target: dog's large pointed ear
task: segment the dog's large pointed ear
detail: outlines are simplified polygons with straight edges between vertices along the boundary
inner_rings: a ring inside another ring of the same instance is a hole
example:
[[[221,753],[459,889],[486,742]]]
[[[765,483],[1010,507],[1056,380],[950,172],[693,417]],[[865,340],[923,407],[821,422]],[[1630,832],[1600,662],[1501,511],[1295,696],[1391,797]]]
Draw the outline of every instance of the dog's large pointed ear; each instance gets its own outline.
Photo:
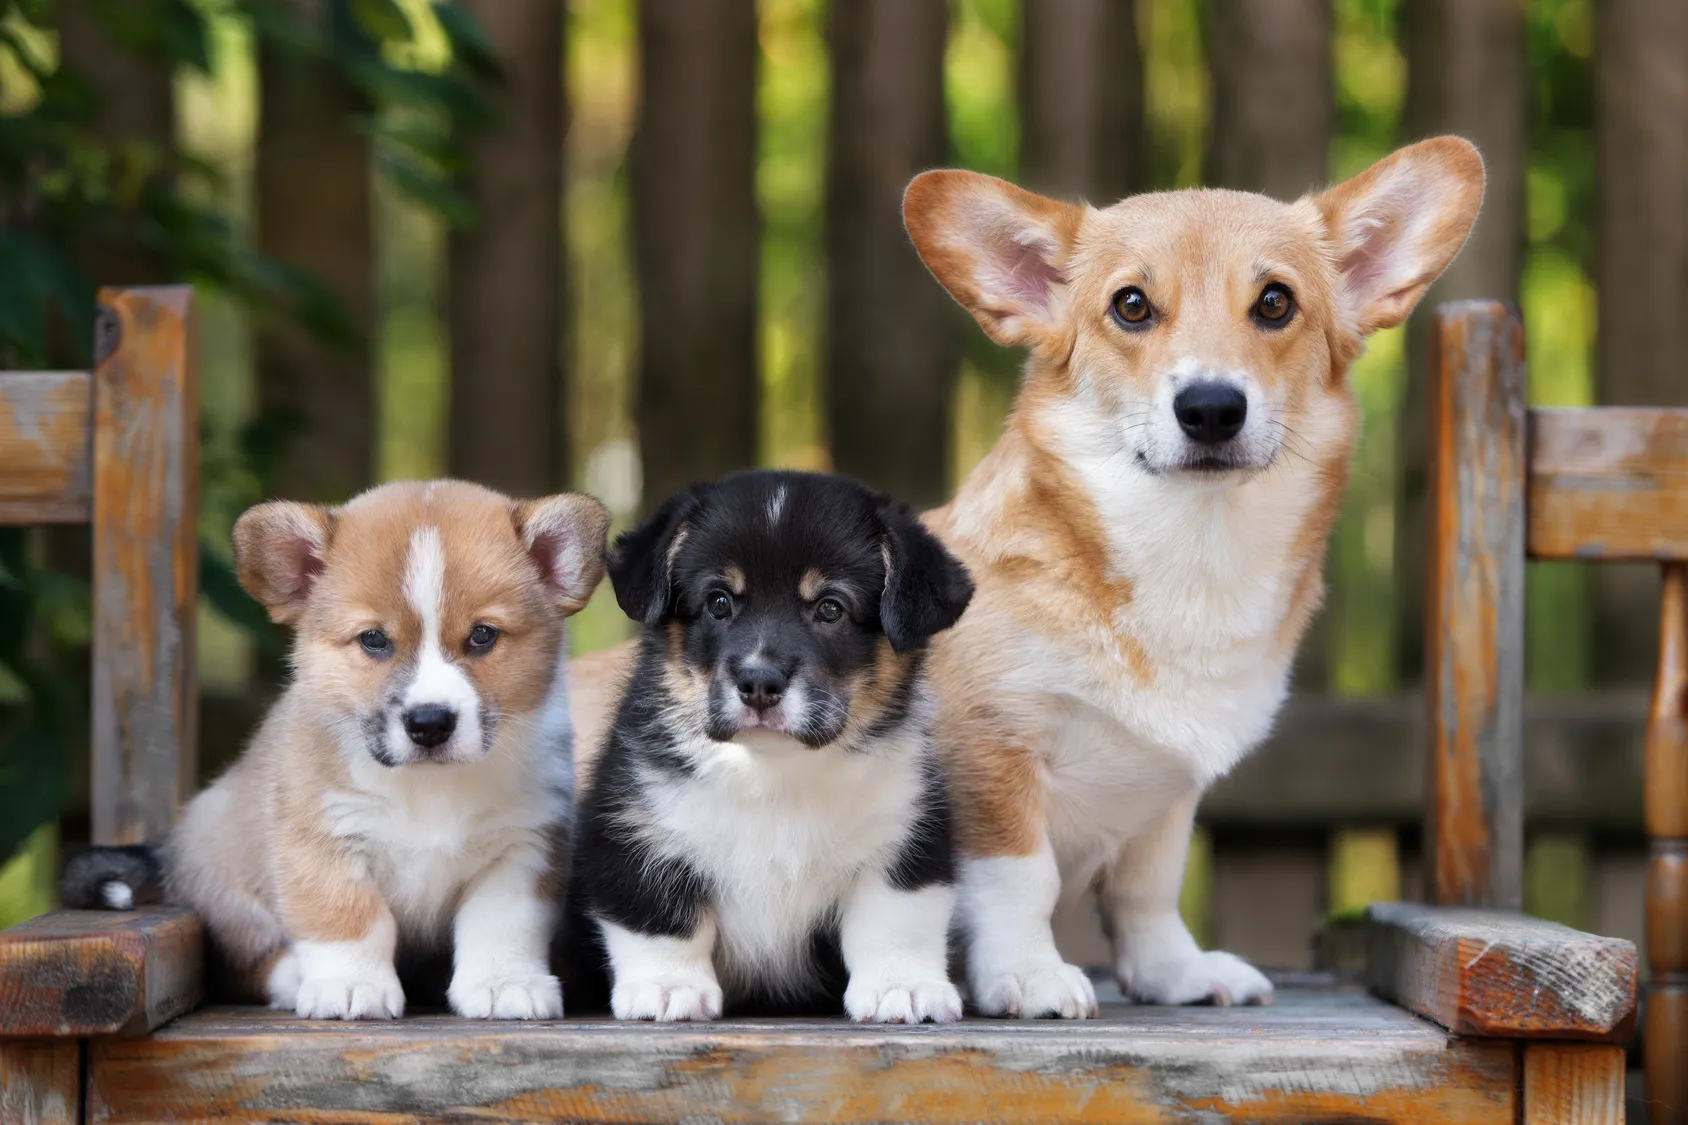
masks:
[[[1067,298],[1067,270],[1084,207],[1047,199],[987,175],[959,170],[938,170],[920,174],[906,187],[903,205],[904,224],[923,262],[952,296],[976,318],[988,336],[999,344],[1037,349],[1060,338]]]
[[[1482,158],[1471,142],[1445,135],[1402,148],[1356,176],[1315,197],[1341,270],[1340,299],[1345,320],[1360,336],[1403,323],[1429,286],[1460,252],[1477,218],[1484,192],[1485,174]]]
[[[267,610],[273,622],[293,625],[303,615],[312,587],[323,568],[338,512],[324,506],[276,500],[251,507],[237,520],[232,533],[236,574],[243,588]]]
[[[966,568],[920,521],[906,505],[885,499],[880,506],[880,517],[886,529],[886,579],[880,605],[881,626],[894,651],[903,652],[916,647],[935,634],[955,625],[972,598],[975,586]]]
[[[618,603],[629,618],[647,625],[657,625],[667,617],[672,591],[671,573],[673,557],[685,535],[687,522],[699,509],[705,487],[696,487],[674,495],[654,514],[642,523],[618,536],[610,550],[608,568]]]
[[[581,494],[565,493],[515,504],[514,523],[528,553],[538,568],[548,600],[566,616],[585,607],[604,574],[609,513],[598,500]]]

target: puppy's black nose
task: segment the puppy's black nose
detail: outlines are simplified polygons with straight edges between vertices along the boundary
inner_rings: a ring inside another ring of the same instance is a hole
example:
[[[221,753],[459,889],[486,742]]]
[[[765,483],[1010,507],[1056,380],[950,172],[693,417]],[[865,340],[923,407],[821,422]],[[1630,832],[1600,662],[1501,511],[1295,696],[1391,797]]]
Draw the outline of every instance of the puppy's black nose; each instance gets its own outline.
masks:
[[[403,715],[405,730],[412,741],[419,746],[426,748],[436,747],[448,740],[454,731],[457,719],[456,712],[445,706],[434,704],[424,704],[410,709]]]
[[[1191,440],[1203,444],[1214,445],[1230,440],[1242,429],[1247,415],[1247,400],[1242,391],[1226,383],[1214,381],[1202,381],[1191,384],[1179,392],[1173,401],[1173,410],[1180,427]]]
[[[737,676],[737,690],[742,703],[759,711],[767,710],[779,702],[788,685],[788,677],[774,668],[759,665],[742,669]]]

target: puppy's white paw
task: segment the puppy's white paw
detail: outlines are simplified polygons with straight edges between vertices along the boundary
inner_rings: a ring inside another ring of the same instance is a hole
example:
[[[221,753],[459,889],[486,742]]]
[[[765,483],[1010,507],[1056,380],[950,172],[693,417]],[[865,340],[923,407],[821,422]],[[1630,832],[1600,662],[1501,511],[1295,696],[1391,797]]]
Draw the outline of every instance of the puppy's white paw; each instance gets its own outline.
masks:
[[[619,1020],[651,1020],[664,1022],[710,1020],[720,1018],[723,1008],[723,992],[716,980],[701,976],[670,976],[641,980],[617,980],[612,990],[611,1003],[612,1014]]]
[[[974,979],[972,986],[972,1002],[981,1013],[990,1016],[1076,1019],[1095,1018],[1100,1014],[1094,988],[1087,975],[1075,965],[1057,963],[1029,966],[1017,971],[984,974]]]
[[[277,957],[272,964],[265,979],[265,991],[269,1008],[292,1011],[296,1008],[301,972],[297,955],[290,948]]]
[[[363,979],[347,976],[305,976],[300,979],[294,1007],[299,1016],[310,1019],[396,1019],[403,1015],[405,1000],[397,975],[389,967],[384,974],[377,973]]]
[[[845,1013],[856,1022],[902,1023],[951,1022],[961,1018],[962,1006],[959,992],[949,981],[940,979],[907,981],[871,979],[852,976],[844,996]]]
[[[455,1013],[466,1018],[532,1020],[561,1019],[563,1012],[562,988],[556,977],[544,973],[516,974],[454,978],[447,992],[448,1002]]]
[[[1122,965],[1117,970],[1121,990],[1140,1002],[1165,1005],[1182,1005],[1208,1003],[1220,1006],[1270,1004],[1273,997],[1273,987],[1264,975],[1239,957],[1220,951],[1209,951],[1176,961],[1154,962],[1134,967]]]

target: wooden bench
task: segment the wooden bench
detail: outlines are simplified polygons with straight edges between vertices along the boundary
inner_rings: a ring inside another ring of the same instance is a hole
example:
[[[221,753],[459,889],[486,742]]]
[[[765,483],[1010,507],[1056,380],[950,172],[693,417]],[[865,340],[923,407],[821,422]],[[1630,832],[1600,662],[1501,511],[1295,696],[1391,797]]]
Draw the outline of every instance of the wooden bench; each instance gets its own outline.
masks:
[[[0,1122],[73,1122],[483,1119],[561,1121],[1171,1121],[1603,1123],[1623,1120],[1624,1044],[1634,1032],[1638,965],[1634,946],[1521,916],[1523,580],[1526,551],[1553,557],[1652,557],[1667,560],[1665,647],[1648,764],[1649,825],[1655,836],[1648,1057],[1654,1101],[1680,1097],[1688,971],[1684,694],[1688,658],[1681,559],[1688,558],[1687,487],[1671,495],[1672,474],[1688,464],[1688,416],[1663,411],[1526,412],[1520,324],[1501,306],[1468,303],[1441,311],[1437,388],[1430,713],[1433,771],[1426,825],[1434,906],[1375,905],[1364,925],[1366,979],[1282,976],[1277,1004],[1263,1009],[1166,1009],[1126,1005],[1102,978],[1103,1020],[1073,1023],[968,1020],[948,1027],[862,1028],[841,1021],[750,1020],[659,1026],[576,1020],[522,1026],[422,1014],[392,1023],[315,1023],[255,1008],[201,1007],[203,940],[198,920],[183,911],[53,914],[0,934]],[[181,289],[102,293],[102,345],[94,375],[12,376],[0,383],[0,517],[95,522],[95,840],[155,839],[167,827],[192,775],[193,380],[191,304]]]

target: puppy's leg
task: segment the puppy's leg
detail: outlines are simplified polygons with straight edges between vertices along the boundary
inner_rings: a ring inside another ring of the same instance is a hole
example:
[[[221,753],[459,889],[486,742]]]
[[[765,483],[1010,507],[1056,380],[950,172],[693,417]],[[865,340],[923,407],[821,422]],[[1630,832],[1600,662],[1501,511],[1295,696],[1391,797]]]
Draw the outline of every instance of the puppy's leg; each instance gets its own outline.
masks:
[[[723,1013],[723,994],[712,963],[717,928],[712,914],[701,913],[690,936],[671,936],[638,932],[601,917],[599,921],[610,963],[612,977],[611,1010],[617,1020],[685,1021],[715,1019]]]
[[[968,939],[968,974],[973,1003],[982,1014],[994,1016],[1089,1018],[1099,1015],[1093,986],[1082,969],[1064,962],[1054,941],[1052,918],[1060,893],[1060,876],[1056,859],[1045,836],[1029,854],[963,858],[959,865],[960,914]]]
[[[905,890],[892,886],[880,871],[870,871],[858,880],[844,906],[840,923],[840,945],[850,979],[844,996],[845,1013],[858,1022],[920,1023],[925,1021],[946,1022],[961,1018],[961,998],[947,975],[947,938],[955,900],[954,887],[940,882]]]
[[[1260,972],[1230,953],[1200,950],[1178,912],[1177,905],[1199,791],[1193,791],[1167,811],[1148,831],[1127,843],[1102,880],[1102,910],[1112,940],[1115,969],[1121,989],[1139,1001],[1160,1004],[1186,1004],[1210,1001],[1220,1005],[1269,1003],[1274,988]]]
[[[540,888],[549,860],[539,849],[519,848],[505,855],[480,875],[459,906],[454,923],[454,973],[446,996],[455,1013],[470,1018],[525,1019],[556,1019],[562,1016],[563,1004],[560,982],[549,971],[548,950],[558,917],[558,905],[542,896]]]
[[[296,854],[278,857],[278,904],[283,922],[294,940],[289,953],[270,968],[268,984],[273,998],[280,988],[295,987],[295,1012],[304,1018],[387,1019],[403,1015],[404,995],[394,967],[397,926],[389,909],[356,860],[346,856],[324,856],[319,852],[307,858]]]

